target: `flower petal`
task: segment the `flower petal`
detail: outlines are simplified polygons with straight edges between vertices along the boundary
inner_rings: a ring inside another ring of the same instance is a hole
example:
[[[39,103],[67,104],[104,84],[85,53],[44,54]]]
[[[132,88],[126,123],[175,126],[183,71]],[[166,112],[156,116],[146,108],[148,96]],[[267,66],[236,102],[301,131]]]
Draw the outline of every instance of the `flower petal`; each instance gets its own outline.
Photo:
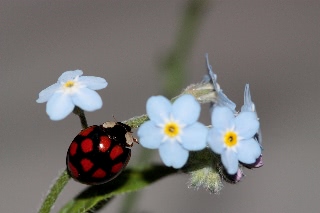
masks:
[[[224,146],[223,135],[223,131],[222,131],[219,129],[215,128],[211,128],[208,133],[207,140],[208,144],[213,151],[218,154],[221,154],[225,148]]]
[[[238,132],[239,136],[245,139],[247,139],[251,138],[258,132],[259,126],[259,122],[257,118],[256,113],[252,112],[241,112],[235,119],[236,129],[234,129]]]
[[[191,124],[198,120],[198,119],[200,115],[201,108],[199,102],[191,95],[185,94],[180,97],[173,103],[172,108],[172,114],[175,120],[177,120],[181,123],[186,124]]]
[[[226,150],[226,151],[221,154],[221,159],[222,163],[226,169],[227,173],[231,175],[233,175],[237,173],[238,169],[238,161],[237,154],[231,150],[227,149]]]
[[[252,138],[247,140],[242,140],[239,142],[239,146],[237,147],[238,157],[239,161],[246,164],[251,164],[255,163],[257,159],[261,154],[261,150],[260,146],[258,142]]]
[[[198,122],[194,123],[194,124],[183,129],[183,133],[181,135],[182,146],[186,149],[192,151],[196,151],[204,149],[206,146],[206,140],[208,132],[208,128],[204,125]]]
[[[139,142],[142,146],[146,148],[153,149],[159,148],[161,142],[163,138],[163,134],[161,130],[161,128],[155,126],[154,122],[152,121],[147,121],[140,126],[137,132],[137,134],[139,138]]]
[[[245,85],[244,96],[244,104],[241,108],[241,112],[255,112],[255,104],[252,102],[251,97],[249,86],[249,84],[247,84]]]
[[[170,101],[164,97],[162,96],[153,96],[149,98],[146,105],[147,114],[149,118],[157,124],[163,124],[165,120],[169,119],[170,117],[172,107]]]
[[[58,83],[56,83],[52,85],[43,90],[39,93],[39,98],[35,101],[38,103],[42,103],[47,102],[54,93],[60,86],[60,84]]]
[[[99,90],[105,88],[108,84],[104,78],[92,76],[82,76],[80,77],[79,78],[79,82],[80,82],[88,87],[87,88],[94,90]]]
[[[218,96],[218,100],[217,101],[220,106],[225,106],[229,108],[234,113],[236,113],[235,107],[236,109],[236,104],[232,101],[224,94],[222,89],[221,89],[217,92]]]
[[[93,90],[86,88],[79,88],[78,91],[71,96],[73,103],[79,107],[80,108],[86,111],[94,111],[101,108],[102,106],[102,100],[98,93]]]
[[[172,166],[172,167],[177,169],[183,167],[187,161],[189,154],[189,152],[183,148],[181,146],[177,141],[168,141],[166,142],[161,144],[159,148],[159,153],[162,160],[166,166]]]
[[[220,87],[220,86],[217,82],[217,75],[213,72],[212,67],[209,62],[208,55],[207,53],[206,56],[206,61],[208,73],[211,79],[211,83],[213,84],[214,89],[217,93],[217,104],[221,106],[225,106],[232,110],[232,112],[236,113],[235,112],[236,104],[233,102],[225,95]]]
[[[205,55],[206,58],[206,62],[207,66],[208,74],[211,79],[211,83],[212,83],[215,90],[215,91],[219,91],[220,89],[220,87],[217,82],[217,75],[213,72],[212,67],[209,62],[208,55],[208,54]]]
[[[74,105],[71,100],[70,96],[60,92],[56,92],[58,93],[54,93],[48,101],[46,107],[46,111],[49,116],[51,120],[59,120],[63,119],[74,110]]]
[[[75,70],[73,71],[65,71],[58,79],[58,83],[62,82],[66,82],[66,81],[74,79],[76,76],[80,76],[84,73],[83,72],[82,70]]]
[[[233,112],[227,107],[218,106],[214,106],[211,117],[212,125],[215,128],[221,128],[223,129],[228,128],[232,128],[234,125],[234,120],[235,120]]]

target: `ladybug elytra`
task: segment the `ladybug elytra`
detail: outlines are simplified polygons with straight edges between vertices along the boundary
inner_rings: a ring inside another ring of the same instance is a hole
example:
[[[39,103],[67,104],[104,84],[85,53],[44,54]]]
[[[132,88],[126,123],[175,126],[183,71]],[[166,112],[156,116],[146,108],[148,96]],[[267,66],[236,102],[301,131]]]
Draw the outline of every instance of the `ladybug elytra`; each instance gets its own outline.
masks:
[[[103,184],[113,179],[120,174],[130,160],[131,154],[131,149],[128,147],[132,147],[133,143],[138,141],[132,136],[131,127],[120,122],[107,122],[101,125],[94,125],[82,130],[73,140],[69,147],[66,158],[67,170],[70,176],[77,181],[85,184],[94,185]]]

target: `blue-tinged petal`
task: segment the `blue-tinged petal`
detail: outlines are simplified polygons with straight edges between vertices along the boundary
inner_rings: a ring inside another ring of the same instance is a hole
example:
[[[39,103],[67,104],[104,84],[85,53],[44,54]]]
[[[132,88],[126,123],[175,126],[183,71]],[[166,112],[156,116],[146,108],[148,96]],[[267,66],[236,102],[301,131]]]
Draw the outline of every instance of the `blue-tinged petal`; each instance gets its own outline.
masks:
[[[220,128],[224,129],[229,128],[233,128],[234,124],[234,115],[232,111],[227,107],[215,106],[213,109],[211,117],[212,125],[215,128]]]
[[[252,102],[251,97],[249,86],[249,84],[247,84],[245,85],[244,96],[244,104],[241,108],[241,112],[253,112],[257,111],[255,109],[255,104]]]
[[[153,121],[147,121],[140,126],[137,132],[138,138],[139,136],[139,142],[142,146],[146,148],[153,149],[159,148],[160,144],[161,143],[164,136],[163,135],[162,129],[158,127],[156,127]]]
[[[74,105],[70,97],[70,96],[60,92],[56,92],[58,93],[54,93],[50,99],[48,101],[46,107],[46,111],[49,116],[51,120],[59,120],[63,119],[74,110]]]
[[[47,102],[54,93],[54,92],[58,90],[60,86],[60,84],[56,83],[52,85],[43,90],[39,93],[39,98],[35,101],[38,103],[42,103]]]
[[[235,119],[236,129],[235,129],[240,137],[246,139],[252,138],[258,131],[259,129],[259,122],[257,118],[256,113],[252,112],[241,112]]]
[[[181,146],[177,141],[168,141],[166,142],[161,144],[159,148],[159,153],[161,158],[165,165],[169,167],[170,166],[177,169],[183,167],[187,161],[189,154],[189,152],[183,148]]]
[[[92,76],[81,76],[78,81],[87,86],[87,88],[94,90],[99,90],[104,88],[107,87],[108,83],[107,82],[104,78]]]
[[[187,95],[183,95],[180,97],[173,103],[172,108],[172,114],[174,118],[174,119],[179,121],[179,123],[186,124],[191,124],[197,121],[200,115],[201,108],[200,105],[192,95],[185,94]]]
[[[215,128],[211,128],[208,133],[207,138],[207,140],[208,144],[213,151],[218,154],[221,154],[225,149],[223,138],[223,131],[219,129]]]
[[[231,110],[232,110],[233,113],[236,113],[235,107],[236,109],[236,104],[232,101],[223,93],[222,89],[221,88],[218,92],[217,90],[218,96],[218,101],[217,99],[218,105],[222,106],[226,106],[227,107]]]
[[[76,76],[80,76],[84,73],[80,70],[76,70],[72,71],[65,71],[58,79],[59,84],[61,82],[65,82],[69,80],[73,80]]]
[[[183,133],[181,135],[182,146],[186,149],[192,151],[196,151],[204,149],[206,146],[206,141],[208,132],[208,128],[204,125],[198,122],[194,123],[194,124],[183,129]]]
[[[257,141],[252,138],[251,139],[245,140],[241,140],[237,148],[238,156],[239,161],[246,164],[251,164],[255,163],[257,158],[261,155],[261,150],[260,146]]]
[[[206,59],[206,63],[207,65],[208,75],[209,75],[211,79],[211,83],[213,84],[215,91],[218,91],[220,88],[218,84],[217,86],[217,75],[213,72],[212,67],[209,62],[208,55],[208,54],[205,55]]]
[[[225,168],[228,174],[233,175],[237,173],[238,169],[238,161],[237,154],[231,150],[227,150],[221,154],[221,161]]]
[[[233,113],[235,113],[236,104],[233,102],[225,95],[220,87],[220,86],[217,82],[217,75],[213,72],[212,67],[209,62],[208,55],[207,53],[205,56],[206,57],[206,61],[208,72],[209,75],[211,79],[211,83],[213,84],[214,89],[217,93],[218,98],[217,100],[217,104],[221,106],[225,106],[232,110]]]
[[[98,93],[93,90],[86,88],[79,88],[76,93],[75,93],[71,96],[73,103],[79,107],[80,108],[86,111],[93,111],[101,108],[102,106],[102,100]]]
[[[172,108],[171,104],[169,100],[162,96],[153,96],[149,98],[147,102],[146,107],[147,114],[150,119],[151,120],[158,124],[163,124],[165,120],[169,119],[170,117],[171,112]]]

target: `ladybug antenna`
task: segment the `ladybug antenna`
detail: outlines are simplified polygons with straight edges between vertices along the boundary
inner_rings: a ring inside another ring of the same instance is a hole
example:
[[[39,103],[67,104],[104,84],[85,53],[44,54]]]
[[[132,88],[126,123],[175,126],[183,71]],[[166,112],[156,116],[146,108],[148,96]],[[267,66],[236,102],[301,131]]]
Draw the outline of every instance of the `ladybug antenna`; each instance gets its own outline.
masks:
[[[113,118],[116,123],[118,123],[118,122],[114,115],[112,115]]]
[[[133,138],[133,142],[138,143],[136,144],[140,144],[137,138]]]

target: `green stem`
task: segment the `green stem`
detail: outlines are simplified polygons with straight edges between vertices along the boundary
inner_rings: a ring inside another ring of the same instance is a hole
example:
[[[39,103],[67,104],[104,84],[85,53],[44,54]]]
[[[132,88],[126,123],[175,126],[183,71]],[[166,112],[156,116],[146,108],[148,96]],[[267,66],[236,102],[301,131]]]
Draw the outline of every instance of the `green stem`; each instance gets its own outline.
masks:
[[[198,30],[201,25],[201,21],[204,16],[207,3],[207,0],[189,0],[187,3],[183,18],[175,40],[175,44],[167,56],[164,60],[162,65],[162,69],[164,76],[165,83],[164,88],[164,95],[171,98],[178,93],[185,83],[186,77],[185,73],[189,55],[190,55]]]
[[[139,200],[140,196],[140,193],[138,192],[134,192],[126,195],[123,201],[123,204],[126,204],[121,206],[119,213],[124,213],[135,212],[135,208],[137,200]],[[148,159],[150,159],[152,157],[153,151],[150,150],[142,149],[139,154],[137,161],[141,164],[137,167],[141,169],[147,165]]]
[[[88,127],[87,119],[86,119],[84,111],[80,108],[76,106],[75,107],[73,111],[73,113],[79,116],[82,128],[84,129]]]
[[[60,176],[51,188],[48,194],[42,204],[42,205],[39,210],[39,213],[49,213],[58,196],[70,179],[70,177],[66,169]],[[86,118],[83,110],[80,108],[76,106],[73,111],[73,113],[79,116],[82,128],[84,129],[88,127],[87,119]]]
[[[42,205],[39,210],[39,213],[49,213],[58,196],[64,187],[68,182],[70,178],[70,177],[65,169],[63,172],[51,188],[48,194],[42,204]]]

